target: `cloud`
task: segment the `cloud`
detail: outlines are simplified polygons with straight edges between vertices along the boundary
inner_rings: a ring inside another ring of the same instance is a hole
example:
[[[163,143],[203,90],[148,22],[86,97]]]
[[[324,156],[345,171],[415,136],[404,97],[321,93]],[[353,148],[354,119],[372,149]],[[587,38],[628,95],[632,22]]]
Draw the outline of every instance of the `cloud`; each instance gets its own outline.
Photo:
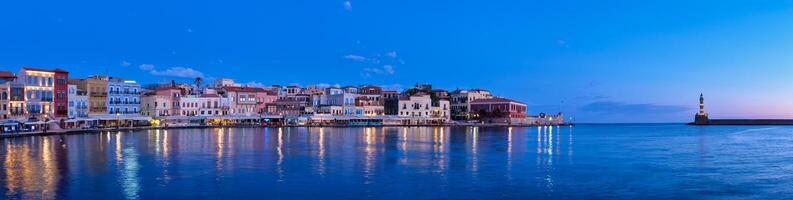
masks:
[[[565,40],[559,39],[558,41],[557,39],[557,43],[560,47],[561,46],[565,48],[569,48],[570,46]]]
[[[392,65],[384,65],[383,67],[384,71],[390,75],[393,75],[395,71],[394,70]]]
[[[326,83],[318,83],[320,84],[316,84],[316,87],[320,89],[328,88],[332,86],[331,85]]]
[[[150,74],[158,76],[166,76],[170,77],[187,78],[194,78],[199,77],[204,78],[204,74],[202,72],[186,67],[172,67],[163,71],[152,70],[151,69]]]
[[[386,54],[388,57],[395,58],[397,57],[397,52],[393,51],[389,52],[386,53]]]
[[[248,87],[257,87],[262,88],[267,87],[266,85],[260,82],[252,81],[249,82],[245,84]]]
[[[367,58],[363,56],[351,54],[344,56],[345,59],[351,60],[359,62],[363,62],[367,60]]]
[[[383,90],[387,90],[402,91],[403,90],[403,86],[400,84],[391,84],[389,85],[381,85],[380,87],[384,88],[383,89]]]
[[[140,66],[139,64],[139,69],[146,71],[150,71],[154,70],[154,65],[150,64],[141,64]]]
[[[123,61],[121,61],[120,66],[125,67],[130,66],[131,64],[131,63],[125,60]]]
[[[194,32],[194,30],[190,28],[188,28],[187,27],[186,32],[190,33]]]
[[[658,115],[678,113],[691,110],[691,108],[686,106],[674,105],[639,104],[633,104],[609,101],[600,101],[598,102],[594,102],[583,106],[578,109],[581,111],[591,113],[607,115]]]
[[[350,1],[344,1],[343,4],[344,9],[348,11],[351,11],[352,10],[352,6]]]
[[[364,68],[362,74],[363,77],[370,77],[374,75],[392,75],[396,72],[395,71],[392,65],[384,65],[383,67],[379,68]]]

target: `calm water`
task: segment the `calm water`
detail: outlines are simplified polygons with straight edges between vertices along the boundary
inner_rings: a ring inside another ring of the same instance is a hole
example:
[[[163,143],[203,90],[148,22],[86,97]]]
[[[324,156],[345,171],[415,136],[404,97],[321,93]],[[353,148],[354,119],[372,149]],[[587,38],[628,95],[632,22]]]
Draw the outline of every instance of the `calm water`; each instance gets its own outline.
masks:
[[[576,127],[516,128],[432,128],[245,128],[158,130],[77,135],[14,138],[2,140],[0,171],[0,199],[157,199],[164,198],[187,199],[249,199],[254,198],[285,199],[317,199],[322,198],[355,199],[375,198],[382,199],[446,199],[510,199],[610,199],[663,198],[686,199],[781,199],[793,197],[793,127],[724,126],[720,127],[698,127],[679,125],[580,125]]]

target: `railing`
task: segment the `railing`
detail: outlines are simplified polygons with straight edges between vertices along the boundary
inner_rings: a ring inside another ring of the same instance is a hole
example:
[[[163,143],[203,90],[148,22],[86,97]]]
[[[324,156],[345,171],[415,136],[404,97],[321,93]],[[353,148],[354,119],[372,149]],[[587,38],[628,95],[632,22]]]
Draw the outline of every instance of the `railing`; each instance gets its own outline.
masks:
[[[139,105],[140,103],[140,101],[130,101],[126,102],[120,101],[111,101],[107,103],[110,105]]]
[[[118,92],[110,91],[112,92],[108,92],[108,94],[119,95],[139,95],[139,93],[133,92]]]

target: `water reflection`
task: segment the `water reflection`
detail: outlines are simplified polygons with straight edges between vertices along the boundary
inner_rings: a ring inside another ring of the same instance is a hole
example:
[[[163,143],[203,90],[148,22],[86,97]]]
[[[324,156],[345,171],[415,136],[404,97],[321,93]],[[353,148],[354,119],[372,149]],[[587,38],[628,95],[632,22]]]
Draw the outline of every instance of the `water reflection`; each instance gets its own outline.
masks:
[[[370,197],[393,190],[384,186],[408,181],[416,185],[430,185],[434,192],[449,194],[459,188],[488,183],[501,183],[528,186],[527,177],[539,177],[545,192],[553,193],[557,188],[557,165],[562,137],[566,138],[567,158],[572,159],[572,129],[567,129],[560,138],[560,127],[516,127],[510,128],[488,127],[400,127],[326,128],[231,128],[152,130],[132,132],[105,132],[94,134],[3,139],[3,182],[6,189],[4,197],[47,199],[63,197],[75,199],[106,198],[135,199],[160,198],[214,198],[203,195],[230,192],[242,195],[296,190],[298,185],[312,187],[318,191],[333,192],[339,187],[352,188],[344,191]],[[532,150],[533,142],[537,143],[536,155]],[[531,170],[536,165],[536,172]]]
[[[560,154],[562,135],[562,127],[556,126],[544,126],[540,127],[537,127],[537,155],[536,160],[538,173],[539,173],[537,177],[543,185],[546,196],[552,196],[555,192],[557,188],[557,181],[555,176],[558,174],[557,169],[554,162],[561,156]],[[567,154],[568,162],[572,162],[573,154],[573,137],[572,128],[567,127]]]

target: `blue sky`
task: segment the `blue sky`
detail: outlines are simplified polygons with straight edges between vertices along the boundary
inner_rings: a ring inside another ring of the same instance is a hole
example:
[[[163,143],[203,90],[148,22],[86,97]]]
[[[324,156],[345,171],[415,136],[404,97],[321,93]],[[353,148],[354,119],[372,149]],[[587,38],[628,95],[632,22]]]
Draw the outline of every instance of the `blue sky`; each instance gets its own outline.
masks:
[[[279,84],[372,84],[406,88],[417,82],[427,82],[441,88],[487,88],[498,94],[528,103],[530,112],[555,112],[561,109],[580,122],[684,122],[692,120],[699,92],[705,93],[711,117],[793,118],[793,55],[793,1],[420,1],[416,0],[372,1],[153,1],[0,1],[0,70],[16,71],[21,66],[68,69],[75,76],[107,73],[146,83],[200,76],[210,79],[228,77],[244,83]]]

